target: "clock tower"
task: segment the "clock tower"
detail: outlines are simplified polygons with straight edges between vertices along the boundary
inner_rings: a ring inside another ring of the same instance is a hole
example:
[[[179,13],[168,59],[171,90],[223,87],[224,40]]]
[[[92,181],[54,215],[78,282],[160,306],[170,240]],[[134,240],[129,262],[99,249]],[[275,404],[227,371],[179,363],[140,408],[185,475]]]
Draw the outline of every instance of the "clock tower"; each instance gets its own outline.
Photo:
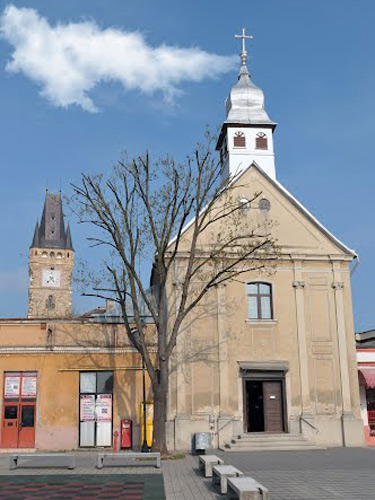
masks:
[[[29,295],[28,318],[65,318],[72,316],[72,275],[74,263],[74,253],[69,226],[65,227],[62,205],[61,194],[55,194],[47,192],[41,222],[37,221],[29,255]]]

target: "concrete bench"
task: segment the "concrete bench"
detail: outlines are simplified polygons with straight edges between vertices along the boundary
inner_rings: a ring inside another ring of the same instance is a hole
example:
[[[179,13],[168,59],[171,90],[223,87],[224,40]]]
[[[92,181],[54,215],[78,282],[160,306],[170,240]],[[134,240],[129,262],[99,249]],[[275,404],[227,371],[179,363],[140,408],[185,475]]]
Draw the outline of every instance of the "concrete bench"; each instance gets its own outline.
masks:
[[[223,460],[218,457],[214,455],[202,455],[200,456],[199,457],[199,469],[204,472],[204,476],[207,477],[212,477],[212,466],[222,464],[224,463]]]
[[[14,454],[10,455],[10,470],[14,470],[18,467],[35,467],[39,468],[46,467],[66,467],[69,469],[75,469],[75,459],[74,455],[54,453],[52,454]],[[22,462],[26,459],[26,463]]]
[[[128,452],[124,453],[98,454],[97,468],[101,469],[105,466],[129,466],[150,465],[149,461],[158,468],[162,467],[161,466],[161,462],[160,453],[158,452],[143,453],[139,452]]]
[[[233,477],[227,479],[228,494],[228,499],[249,500],[270,500],[269,490],[259,483],[254,479],[250,477],[244,476],[239,477]]]
[[[222,494],[227,494],[227,477],[236,477],[243,476],[243,472],[231,465],[216,465],[212,467],[212,484],[220,484],[220,490]]]

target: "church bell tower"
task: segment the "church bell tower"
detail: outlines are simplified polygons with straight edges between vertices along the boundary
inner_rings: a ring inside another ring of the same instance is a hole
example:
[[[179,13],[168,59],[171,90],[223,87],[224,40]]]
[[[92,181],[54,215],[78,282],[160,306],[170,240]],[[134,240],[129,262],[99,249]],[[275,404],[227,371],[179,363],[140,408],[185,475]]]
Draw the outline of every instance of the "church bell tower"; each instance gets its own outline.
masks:
[[[264,107],[264,95],[261,89],[252,82],[247,65],[247,55],[245,40],[253,37],[245,34],[245,29],[242,29],[242,35],[234,35],[242,39],[241,64],[238,76],[238,81],[231,90],[226,102],[226,119],[222,126],[216,149],[220,151],[221,168],[223,178],[235,176],[239,174],[254,162],[272,178],[276,178],[274,151],[273,144],[273,133],[277,124],[271,120]]]
[[[66,318],[72,316],[72,275],[74,263],[74,253],[69,226],[65,227],[62,205],[61,194],[54,194],[47,192],[41,222],[37,221],[29,254],[29,295],[28,318]]]

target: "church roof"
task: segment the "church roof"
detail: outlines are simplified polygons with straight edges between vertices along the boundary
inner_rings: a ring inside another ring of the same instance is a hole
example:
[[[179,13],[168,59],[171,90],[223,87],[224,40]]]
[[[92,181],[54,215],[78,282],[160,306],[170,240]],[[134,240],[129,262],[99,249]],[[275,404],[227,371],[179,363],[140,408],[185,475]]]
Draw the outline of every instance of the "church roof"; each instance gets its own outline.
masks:
[[[40,224],[37,221],[34,232],[32,243],[30,248],[40,248],[73,249],[69,225],[66,230],[65,228],[64,217],[62,206],[61,194],[50,193],[48,191],[46,194],[42,218]]]

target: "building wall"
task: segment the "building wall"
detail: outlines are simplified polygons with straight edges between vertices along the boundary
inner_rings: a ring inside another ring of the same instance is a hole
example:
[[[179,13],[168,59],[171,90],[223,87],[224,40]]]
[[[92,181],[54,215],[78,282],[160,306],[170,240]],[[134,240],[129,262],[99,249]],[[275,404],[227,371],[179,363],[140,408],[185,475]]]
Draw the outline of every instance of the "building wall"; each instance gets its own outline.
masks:
[[[36,450],[73,450],[79,447],[79,371],[93,371],[106,370],[114,372],[113,406],[113,432],[120,432],[120,420],[126,418],[133,419],[133,440],[135,447],[139,446],[140,403],[142,402],[142,365],[140,357],[128,344],[122,327],[117,325],[103,326],[85,322],[72,324],[66,322],[50,323],[49,324],[24,322],[0,324],[0,383],[2,388],[4,383],[4,373],[8,371],[37,371],[36,429]],[[148,377],[146,373],[146,389],[148,401],[152,401]],[[53,332],[52,343],[46,342],[49,330]],[[2,415],[3,397],[0,402]]]

